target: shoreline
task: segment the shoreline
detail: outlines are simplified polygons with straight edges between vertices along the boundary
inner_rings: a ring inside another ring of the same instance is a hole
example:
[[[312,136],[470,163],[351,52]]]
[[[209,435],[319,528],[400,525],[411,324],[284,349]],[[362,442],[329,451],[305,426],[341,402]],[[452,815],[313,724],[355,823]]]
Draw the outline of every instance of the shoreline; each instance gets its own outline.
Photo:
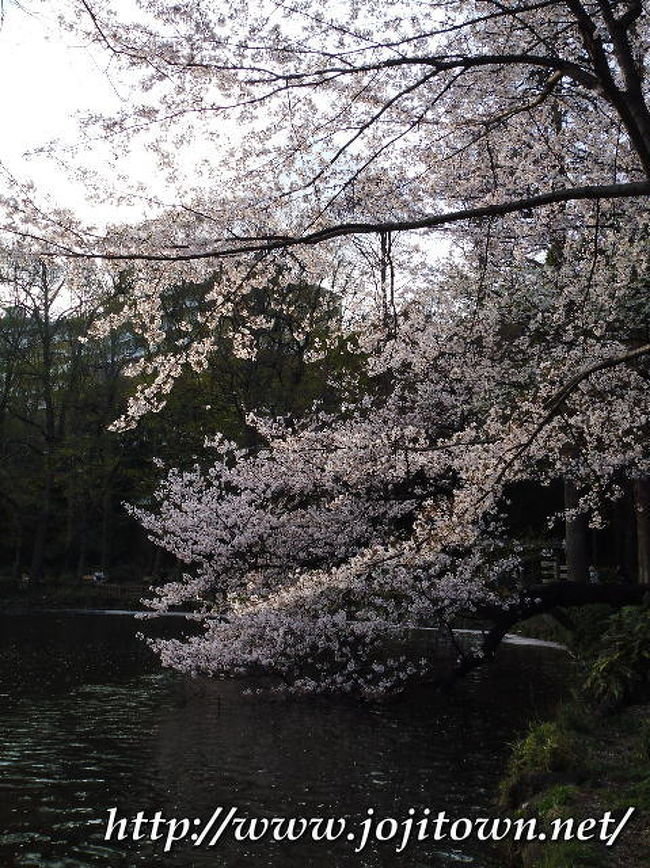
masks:
[[[57,607],[3,607],[0,602],[0,616],[14,615],[19,616],[52,614],[65,615],[87,615],[130,616],[145,619],[166,618],[170,617],[177,618],[197,619],[193,613],[179,612],[158,613],[142,609],[74,607],[69,608]],[[546,648],[568,652],[568,647],[562,643],[519,634],[506,634],[502,640],[503,644],[519,646]],[[483,632],[479,629],[453,628],[452,632],[456,635],[481,636]],[[434,627],[406,627],[410,631],[416,633],[436,633],[442,628]],[[204,618],[218,618],[218,615],[205,615]]]

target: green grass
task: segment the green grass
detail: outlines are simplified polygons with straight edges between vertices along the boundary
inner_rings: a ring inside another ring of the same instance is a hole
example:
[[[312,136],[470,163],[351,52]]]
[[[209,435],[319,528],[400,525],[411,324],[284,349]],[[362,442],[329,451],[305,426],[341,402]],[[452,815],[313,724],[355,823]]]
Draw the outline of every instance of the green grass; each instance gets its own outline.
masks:
[[[650,704],[637,704],[607,715],[599,714],[581,700],[559,707],[555,720],[533,724],[525,735],[515,744],[501,787],[500,798],[501,807],[508,806],[509,813],[538,818],[543,825],[557,818],[598,819],[608,810],[620,818],[630,805],[637,810],[611,849],[596,841],[531,842],[507,855],[511,864],[533,868],[602,868],[644,868],[650,864]]]

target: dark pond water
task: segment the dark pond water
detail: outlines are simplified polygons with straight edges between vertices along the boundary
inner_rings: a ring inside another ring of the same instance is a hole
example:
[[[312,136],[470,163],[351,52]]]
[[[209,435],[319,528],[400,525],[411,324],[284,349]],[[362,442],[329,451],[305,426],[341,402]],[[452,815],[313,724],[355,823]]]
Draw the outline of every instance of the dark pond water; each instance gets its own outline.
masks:
[[[407,818],[409,809],[444,811],[451,817],[497,816],[491,802],[510,742],[531,717],[542,714],[559,698],[566,659],[561,651],[521,646],[504,647],[496,664],[470,676],[450,697],[425,690],[399,703],[374,708],[333,701],[290,702],[243,696],[239,684],[191,680],[161,671],[146,646],[134,637],[142,623],[124,615],[0,615],[0,867],[79,868],[83,866],[276,866],[280,868],[311,866],[393,866],[500,865],[484,842],[412,842],[402,854],[395,854],[395,842],[370,844],[358,855],[347,840],[321,844],[220,841],[213,849],[184,842],[165,854],[161,842],[104,840],[109,808],[117,807],[119,816],[154,815],[208,819],[217,806],[235,806],[248,817],[347,817],[351,823],[363,820],[371,806],[377,817]]]

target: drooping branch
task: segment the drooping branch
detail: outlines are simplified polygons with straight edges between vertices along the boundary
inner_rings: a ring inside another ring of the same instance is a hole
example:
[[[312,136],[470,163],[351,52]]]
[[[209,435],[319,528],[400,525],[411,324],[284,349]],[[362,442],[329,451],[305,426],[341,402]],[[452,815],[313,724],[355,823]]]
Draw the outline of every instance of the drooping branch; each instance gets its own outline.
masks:
[[[331,240],[358,235],[378,235],[390,233],[439,228],[461,222],[484,219],[533,210],[556,204],[577,201],[634,198],[650,196],[650,183],[641,181],[619,184],[591,185],[551,191],[514,200],[409,219],[396,219],[381,221],[363,221],[337,224],[302,235],[243,236],[238,243],[201,251],[188,251],[183,247],[175,247],[172,253],[114,253],[97,250],[85,251],[71,249],[67,252],[59,247],[56,253],[70,258],[97,259],[111,261],[136,261],[177,262],[228,258],[251,254],[264,254],[292,248],[314,246]],[[31,234],[30,238],[47,244],[47,239]],[[11,233],[13,228],[5,225],[4,230]]]
[[[650,353],[650,343],[646,343],[641,346],[622,354],[616,355],[594,364],[579,372],[566,383],[556,394],[551,400],[548,405],[548,414],[555,414],[569,395],[573,392],[578,385],[590,376],[595,373],[612,368]]]
[[[647,586],[636,584],[613,583],[609,584],[593,584],[565,581],[532,586],[527,589],[516,602],[510,604],[507,609],[484,609],[480,614],[493,621],[493,626],[485,633],[478,652],[464,654],[449,675],[436,683],[443,689],[451,687],[460,677],[492,660],[505,636],[519,623],[537,615],[550,613],[557,609],[603,604],[618,608],[633,605],[641,605],[649,594]]]
[[[567,381],[552,397],[547,403],[545,413],[525,440],[515,449],[513,453],[504,457],[505,459],[495,481],[500,482],[508,471],[526,452],[536,440],[539,435],[555,418],[561,410],[566,400],[584,380],[588,379],[592,374],[613,368],[630,361],[634,360],[650,353],[650,342],[630,351],[611,357],[589,366],[580,371]]]
[[[168,67],[191,71],[197,69],[224,72],[247,72],[259,74],[260,78],[251,78],[246,83],[250,85],[280,83],[287,90],[295,86],[311,86],[330,81],[334,78],[362,75],[371,72],[414,66],[428,67],[439,73],[460,69],[467,70],[478,68],[501,66],[535,67],[560,72],[586,88],[592,89],[598,86],[598,80],[591,72],[575,61],[554,54],[540,55],[530,52],[499,52],[463,56],[439,54],[397,55],[370,62],[355,64],[347,60],[345,52],[331,52],[322,50],[305,53],[336,59],[334,64],[289,72],[285,69],[218,62],[200,61],[195,58],[179,59],[162,54],[156,55],[156,59]],[[91,3],[81,0],[81,4],[102,44],[114,54],[123,54],[150,64],[151,56],[127,44],[119,45],[110,39]],[[491,14],[462,22],[452,28],[435,29],[426,34],[420,34],[412,39],[432,38],[459,28],[468,28],[474,23],[490,20],[495,17],[515,17],[519,14],[552,5],[558,0],[549,0]],[[405,44],[404,40],[396,43],[371,43],[367,48],[382,48],[389,49]],[[239,45],[249,51],[259,51],[264,45]],[[283,50],[300,57],[301,52],[292,46]],[[265,47],[275,52],[283,49],[275,45]],[[299,13],[305,15],[305,9]]]

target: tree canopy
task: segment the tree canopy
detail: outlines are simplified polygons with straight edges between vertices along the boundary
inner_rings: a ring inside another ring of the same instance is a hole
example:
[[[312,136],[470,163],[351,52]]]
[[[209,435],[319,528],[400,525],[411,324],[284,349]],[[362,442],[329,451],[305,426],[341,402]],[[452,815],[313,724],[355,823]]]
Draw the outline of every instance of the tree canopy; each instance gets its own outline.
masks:
[[[650,418],[647,197],[650,192],[650,115],[647,104],[647,49],[650,27],[645,3],[567,0],[330,2],[176,3],[143,0],[127,8],[104,0],[68,2],[61,25],[82,34],[133,88],[132,98],[121,115],[86,119],[86,128],[119,152],[144,137],[178,199],[143,223],[91,235],[75,220],[38,211],[30,193],[6,202],[5,232],[27,239],[36,256],[101,261],[106,269],[130,269],[128,290],[97,328],[107,330],[129,320],[148,350],[131,370],[140,383],[118,428],[161,406],[183,369],[204,369],[228,321],[235,352],[253,360],[258,352],[255,312],[240,316],[241,300],[280,271],[287,285],[319,286],[341,298],[341,329],[322,336],[321,354],[336,340],[359,354],[360,368],[337,404],[290,418],[258,411],[247,419],[262,439],[253,448],[216,437],[211,468],[171,471],[159,488],[159,509],[137,513],[154,538],[189,566],[186,577],[157,590],[155,608],[193,601],[208,618],[200,638],[157,643],[164,661],[178,668],[223,673],[260,672],[278,675],[291,689],[383,692],[428,673],[432,661],[385,653],[387,642],[411,626],[450,624],[459,613],[533,610],[539,595],[527,575],[524,541],[513,534],[509,502],[522,484],[541,490],[562,479],[566,498],[548,510],[547,520],[566,522],[569,578],[584,580],[588,564],[581,522],[599,526],[632,483],[642,504],[649,471],[648,424]],[[203,286],[202,302],[180,321],[175,341],[167,341],[166,288],[184,283]],[[648,530],[639,518],[639,553]],[[641,554],[637,573],[648,575]]]

